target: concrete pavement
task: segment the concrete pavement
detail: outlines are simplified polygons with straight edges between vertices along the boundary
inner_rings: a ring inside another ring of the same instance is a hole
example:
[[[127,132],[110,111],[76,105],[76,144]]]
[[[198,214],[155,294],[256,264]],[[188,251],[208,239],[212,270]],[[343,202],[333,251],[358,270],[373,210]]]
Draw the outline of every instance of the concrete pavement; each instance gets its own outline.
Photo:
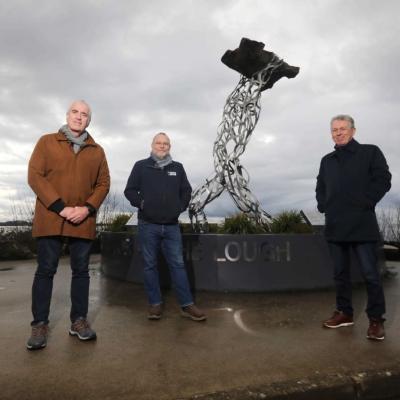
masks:
[[[165,316],[159,321],[147,321],[146,316],[146,298],[142,287],[135,284],[107,279],[99,272],[100,259],[97,254],[91,258],[90,319],[98,334],[98,341],[86,343],[68,335],[69,321],[69,294],[70,272],[67,259],[63,259],[55,278],[50,321],[51,331],[47,348],[33,352],[26,351],[25,344],[30,332],[30,293],[35,265],[34,261],[0,262],[0,364],[0,399],[89,399],[318,399],[379,399],[400,397],[400,290],[399,275],[385,280],[387,306],[386,339],[383,343],[365,339],[368,322],[364,313],[365,303],[365,290],[362,286],[354,289],[355,323],[353,327],[330,330],[321,328],[321,321],[330,316],[334,306],[334,290],[263,294],[196,293],[196,302],[207,312],[208,320],[200,324],[180,317],[173,292],[166,293]],[[387,262],[393,272],[400,272],[400,263]]]

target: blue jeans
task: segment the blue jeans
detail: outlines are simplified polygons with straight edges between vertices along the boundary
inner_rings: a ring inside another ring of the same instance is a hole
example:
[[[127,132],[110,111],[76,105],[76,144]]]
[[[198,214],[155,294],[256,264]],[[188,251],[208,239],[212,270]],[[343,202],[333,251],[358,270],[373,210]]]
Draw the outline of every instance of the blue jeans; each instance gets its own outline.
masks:
[[[368,301],[366,311],[369,318],[382,318],[385,312],[385,300],[378,263],[377,242],[328,242],[329,248],[334,264],[334,277],[336,289],[336,304],[337,310],[341,311],[348,315],[353,316],[352,299],[352,287],[350,275],[350,251],[353,250],[357,256],[360,266],[362,275],[366,284]]]
[[[158,269],[157,267],[159,250],[161,250],[168,265],[172,283],[177,295],[178,301],[181,307],[193,304],[193,300],[182,255],[182,242],[180,230],[178,224],[168,225],[155,224],[149,223],[139,220],[138,227],[138,236],[144,267],[144,284],[148,297],[149,304],[154,305],[162,304],[162,298],[160,289]]]
[[[34,278],[32,290],[32,313],[34,319],[31,324],[34,325],[40,322],[48,323],[49,312],[53,286],[53,278],[57,271],[59,259],[64,241],[62,237],[55,236],[49,237],[41,237],[37,239],[37,256],[38,266]],[[82,317],[86,318],[88,310],[89,284],[89,274],[88,270],[90,251],[92,243],[91,240],[69,237],[69,248],[72,273],[71,288],[71,306],[70,317],[72,323],[78,318]]]

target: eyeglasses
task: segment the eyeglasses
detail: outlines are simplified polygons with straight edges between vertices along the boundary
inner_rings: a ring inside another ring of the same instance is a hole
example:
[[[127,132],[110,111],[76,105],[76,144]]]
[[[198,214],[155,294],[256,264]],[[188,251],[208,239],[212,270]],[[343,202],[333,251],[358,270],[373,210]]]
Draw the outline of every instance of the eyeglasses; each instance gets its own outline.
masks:
[[[339,133],[337,132],[343,133],[353,128],[340,127],[342,128],[335,128],[331,130],[332,134],[334,134]]]

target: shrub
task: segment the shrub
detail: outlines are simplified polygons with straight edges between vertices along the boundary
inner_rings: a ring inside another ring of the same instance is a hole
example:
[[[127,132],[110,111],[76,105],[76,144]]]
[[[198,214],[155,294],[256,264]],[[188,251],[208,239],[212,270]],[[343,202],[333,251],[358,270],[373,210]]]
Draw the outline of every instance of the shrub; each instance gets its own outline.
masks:
[[[122,232],[127,231],[127,229],[126,224],[131,217],[131,214],[127,214],[123,213],[124,214],[119,214],[114,217],[113,218],[107,225],[105,230],[107,231],[116,232]]]
[[[15,229],[9,232],[0,231],[0,260],[11,260],[26,259],[33,258],[36,251],[36,240],[32,237],[32,233],[30,229],[26,230]]]
[[[271,228],[271,233],[300,233],[298,234],[305,233],[312,233],[312,227],[306,224],[301,216],[298,211],[292,210],[284,211],[279,214],[274,218],[270,228]]]
[[[255,223],[257,222],[246,214],[242,212],[234,215],[225,219],[224,223],[219,227],[218,233],[233,234],[257,234],[268,233],[268,227]]]

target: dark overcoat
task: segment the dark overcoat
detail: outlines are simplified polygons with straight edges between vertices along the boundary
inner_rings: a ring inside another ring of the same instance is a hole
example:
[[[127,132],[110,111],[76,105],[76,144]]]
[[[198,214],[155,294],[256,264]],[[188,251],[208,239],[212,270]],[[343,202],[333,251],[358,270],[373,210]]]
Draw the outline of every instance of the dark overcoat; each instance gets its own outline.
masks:
[[[346,146],[336,146],[334,151],[324,156],[321,161],[316,188],[316,197],[319,211],[325,214],[325,236],[328,241],[343,242],[375,241],[380,240],[379,230],[374,207],[391,187],[391,175],[383,153],[376,145],[362,144],[353,139]]]
[[[50,236],[63,236],[95,239],[96,220],[95,215],[91,215],[79,224],[72,224],[55,212],[51,211],[49,207],[60,198],[68,207],[83,206],[87,203],[98,209],[109,191],[110,183],[109,171],[105,155],[101,146],[96,143],[90,135],[88,137],[83,148],[76,155],[63,133],[54,133],[42,136],[36,145],[31,157],[28,168],[28,182],[37,196],[33,225],[33,237]]]

